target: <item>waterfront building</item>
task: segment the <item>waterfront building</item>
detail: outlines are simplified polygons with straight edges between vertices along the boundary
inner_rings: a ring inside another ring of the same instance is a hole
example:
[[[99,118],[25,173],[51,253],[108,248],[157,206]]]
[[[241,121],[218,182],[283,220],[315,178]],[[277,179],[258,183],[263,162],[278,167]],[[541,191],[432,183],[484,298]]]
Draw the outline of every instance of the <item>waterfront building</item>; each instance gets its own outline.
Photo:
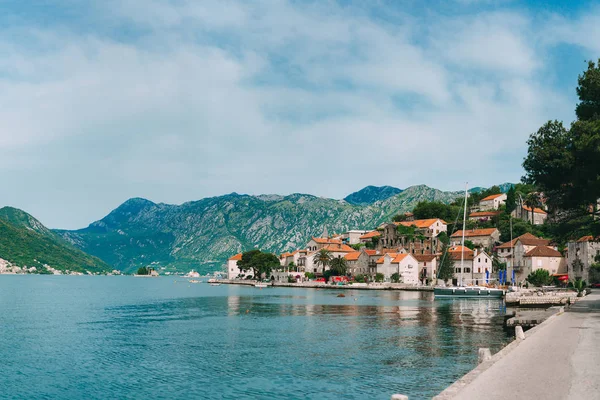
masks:
[[[242,256],[242,253],[238,253],[228,259],[227,266],[227,279],[237,279],[248,276],[252,276],[252,271],[248,271],[244,272],[239,269],[237,265],[237,261],[241,260]]]
[[[410,254],[390,253],[386,253],[377,260],[377,273],[383,273],[385,281],[391,281],[391,276],[395,273],[399,274],[401,283],[416,285],[419,283],[419,278],[418,261]]]
[[[423,282],[429,279],[432,285],[435,285],[437,276],[437,255],[433,254],[413,254],[412,256],[416,259],[418,263],[419,279]]]
[[[482,222],[486,222],[491,220],[499,215],[500,215],[501,211],[479,211],[477,212],[473,212],[469,214],[469,220],[472,221]]]
[[[600,237],[585,236],[575,241],[568,242],[568,274],[570,279],[576,279],[580,278],[588,282],[590,281],[590,266],[595,263],[600,263]]]
[[[364,248],[360,251],[356,251],[348,253],[344,256],[348,267],[348,273],[354,276],[359,275],[365,275],[369,273],[369,255]]]
[[[377,238],[381,236],[381,232],[377,230],[374,230],[367,232],[359,237],[359,242],[364,244],[371,243],[373,239],[377,237]]]
[[[483,229],[472,229],[464,231],[464,236],[465,240],[469,240],[474,244],[479,247],[483,247],[489,250],[493,249],[496,243],[498,243],[500,239],[500,231],[496,228],[487,228]],[[450,240],[452,245],[458,245],[462,242],[463,230],[458,230],[450,236]]]

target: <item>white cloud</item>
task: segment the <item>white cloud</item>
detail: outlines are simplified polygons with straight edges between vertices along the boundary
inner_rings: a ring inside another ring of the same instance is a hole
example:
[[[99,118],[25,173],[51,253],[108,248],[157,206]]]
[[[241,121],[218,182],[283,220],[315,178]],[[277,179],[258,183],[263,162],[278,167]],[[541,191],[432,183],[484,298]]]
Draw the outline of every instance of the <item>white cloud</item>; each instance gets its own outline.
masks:
[[[143,4],[132,1],[97,3],[98,18],[131,28],[133,35],[102,32],[81,34],[67,29],[21,29],[30,33],[26,44],[15,41],[14,35],[0,35],[0,96],[0,177],[9,189],[0,199],[34,213],[51,226],[75,227],[84,225],[130,196],[144,196],[156,201],[179,202],[230,192],[306,192],[338,198],[367,184],[390,184],[402,187],[422,183],[453,190],[467,178],[481,186],[520,178],[520,162],[526,135],[565,106],[564,96],[547,87],[536,76],[546,48],[538,43],[529,17],[513,12],[428,17],[431,28],[425,30],[419,17],[398,12],[393,23],[383,22],[354,7],[340,7],[334,2],[302,4],[295,2],[171,2],[154,0]],[[49,201],[31,201],[31,186]]]

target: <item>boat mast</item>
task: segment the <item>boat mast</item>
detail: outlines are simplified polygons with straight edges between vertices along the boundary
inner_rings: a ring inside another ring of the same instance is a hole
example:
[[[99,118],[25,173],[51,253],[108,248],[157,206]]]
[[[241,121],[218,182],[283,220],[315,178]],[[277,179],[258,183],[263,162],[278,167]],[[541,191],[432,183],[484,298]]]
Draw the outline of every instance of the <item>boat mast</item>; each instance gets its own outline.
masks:
[[[467,191],[468,185],[468,181],[465,186],[465,196],[464,203],[463,222],[462,232],[461,247],[461,253],[460,276],[460,285],[458,286],[463,286],[463,281],[464,259],[464,248],[465,234],[466,220],[467,198],[468,194]]]

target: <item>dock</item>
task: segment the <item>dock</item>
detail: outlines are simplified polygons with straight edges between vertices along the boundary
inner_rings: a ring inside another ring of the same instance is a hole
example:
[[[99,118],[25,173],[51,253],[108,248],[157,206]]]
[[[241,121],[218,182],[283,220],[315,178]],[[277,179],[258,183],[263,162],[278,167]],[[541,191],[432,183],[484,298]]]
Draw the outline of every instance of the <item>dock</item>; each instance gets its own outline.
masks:
[[[600,294],[592,293],[566,309],[564,313],[558,312],[525,333],[517,326],[517,339],[491,357],[488,349],[480,349],[480,354],[489,355],[481,358],[481,364],[433,399],[439,400],[454,399],[480,399],[493,400],[516,399],[537,399],[552,400],[597,398],[600,391],[600,369],[597,364],[600,357],[600,347],[597,342],[600,337]]]
[[[517,310],[508,315],[505,321],[505,327],[514,330],[514,327],[521,326],[525,331],[542,323],[553,315],[564,312],[564,307],[554,306],[547,309],[533,309]]]

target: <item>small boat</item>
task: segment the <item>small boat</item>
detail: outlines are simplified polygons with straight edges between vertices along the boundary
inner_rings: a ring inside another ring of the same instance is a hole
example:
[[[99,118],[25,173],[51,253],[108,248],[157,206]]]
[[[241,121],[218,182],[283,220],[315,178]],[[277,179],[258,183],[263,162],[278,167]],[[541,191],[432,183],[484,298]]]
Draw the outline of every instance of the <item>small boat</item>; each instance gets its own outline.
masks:
[[[209,279],[208,278],[208,283],[216,283],[217,281],[217,279],[213,278]]]
[[[211,282],[210,285],[213,286],[219,286],[222,284],[218,282]]]
[[[268,284],[264,282],[258,282],[254,284],[254,286],[260,288],[264,288],[268,287]]]
[[[188,283],[202,283],[202,281],[194,279],[192,279],[188,281],[190,282]]]
[[[444,297],[479,298],[501,298],[505,295],[504,290],[495,288],[491,288],[479,286],[474,286],[458,287],[453,286],[449,287],[434,287],[434,294],[436,298],[440,297]]]
[[[464,286],[463,283],[464,259],[464,251],[466,224],[466,217],[468,193],[466,184],[465,190],[462,231],[461,248],[461,257],[459,283],[459,286],[439,287],[434,287],[434,298],[446,297],[467,298],[503,298],[505,294],[504,290],[496,288],[492,288],[481,286]]]

